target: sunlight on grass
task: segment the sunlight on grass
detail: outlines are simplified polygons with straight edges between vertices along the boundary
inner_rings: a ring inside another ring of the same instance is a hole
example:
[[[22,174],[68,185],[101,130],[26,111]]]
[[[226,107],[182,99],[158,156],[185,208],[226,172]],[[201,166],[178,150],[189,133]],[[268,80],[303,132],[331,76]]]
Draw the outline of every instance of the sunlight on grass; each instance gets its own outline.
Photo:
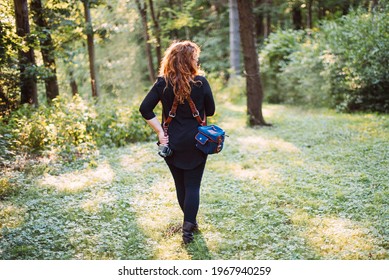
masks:
[[[309,243],[317,252],[320,255],[325,259],[364,259],[368,258],[368,252],[375,251],[378,249],[373,244],[375,243],[372,237],[367,235],[367,231],[351,221],[345,218],[327,217],[318,217],[309,221],[309,228],[305,235]]]
[[[140,229],[150,240],[149,242],[153,244],[153,251],[154,259],[191,259],[181,245],[181,231],[171,234],[167,234],[172,226],[179,227],[182,225],[182,212],[178,205],[174,187],[173,179],[165,175],[169,175],[166,167],[161,164],[160,173],[153,176],[156,180],[150,183],[144,182],[133,187],[135,196],[131,200],[131,204],[136,214],[137,224]]]
[[[224,117],[222,122],[216,124],[222,127],[225,131],[227,135],[232,132],[236,130],[242,130],[245,126],[245,122],[242,118],[228,117]],[[209,123],[212,124],[212,122]]]
[[[262,109],[263,116],[265,117],[265,120],[269,119],[269,120],[273,119],[273,117],[280,114],[280,112],[287,110],[287,107],[283,105],[268,104],[264,104],[263,108]]]
[[[115,175],[115,174],[111,167],[106,163],[102,163],[95,169],[88,169],[80,171],[76,171],[71,173],[67,173],[59,176],[47,175],[39,182],[40,185],[45,186],[54,187],[57,191],[72,192],[76,192],[84,189],[93,185],[98,184],[108,183],[112,181]]]
[[[258,184],[265,185],[277,183],[281,183],[281,179],[275,170],[267,168],[263,168],[259,165],[252,164],[252,165],[241,163],[234,163],[236,162],[227,163],[220,161],[216,161],[208,164],[209,169],[215,172],[222,168],[229,171],[231,173],[232,177],[237,179],[244,180],[254,180],[258,181]]]
[[[147,145],[134,145],[129,151],[127,155],[127,153],[120,156],[119,161],[120,164],[123,169],[128,171],[135,172],[143,172],[143,165],[151,161],[155,161],[156,158],[151,158],[153,151],[157,150],[157,145],[153,146],[152,145],[151,143],[147,143]],[[156,149],[152,150],[152,148]]]
[[[289,142],[285,141],[281,139],[267,139],[260,136],[246,136],[244,137],[238,137],[237,140],[242,148],[245,150],[254,152],[253,151],[257,150],[261,151],[266,150],[275,150],[283,152],[292,153],[296,153],[300,152],[300,149],[298,148],[293,144]]]
[[[14,228],[19,226],[23,223],[25,214],[26,212],[25,208],[15,207],[17,206],[11,205],[4,205],[0,204],[0,230],[4,227],[10,228]]]
[[[218,246],[216,242],[211,242],[207,245],[207,236],[214,234],[218,234],[216,230],[212,230],[208,224],[203,219],[201,208],[199,212],[198,221],[201,228],[207,231],[207,235],[202,238],[196,236],[197,245],[193,244],[193,246],[202,247],[201,251],[204,252],[201,256],[193,256],[190,251],[182,243],[182,233],[181,229],[183,220],[183,214],[178,204],[173,179],[167,167],[161,158],[156,156],[151,147],[151,143],[131,147],[130,154],[121,156],[119,161],[121,166],[129,172],[129,175],[133,174],[137,183],[131,186],[133,194],[129,202],[135,214],[137,226],[143,235],[147,237],[147,242],[152,251],[152,259],[168,260],[202,258],[209,258],[206,254],[208,246],[216,250]],[[133,154],[138,156],[134,161]],[[151,176],[144,176],[146,173]]]
[[[116,200],[115,199],[111,194],[110,194],[102,190],[101,190],[96,193],[92,193],[91,195],[92,197],[86,200],[81,204],[81,208],[86,212],[93,213],[97,213],[102,206],[110,203]]]

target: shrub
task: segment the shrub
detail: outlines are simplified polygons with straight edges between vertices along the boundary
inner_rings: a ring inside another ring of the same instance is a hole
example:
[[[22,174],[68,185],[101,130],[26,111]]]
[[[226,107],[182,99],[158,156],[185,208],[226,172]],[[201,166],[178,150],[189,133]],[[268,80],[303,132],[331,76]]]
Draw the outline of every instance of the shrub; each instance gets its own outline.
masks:
[[[0,199],[2,199],[8,196],[13,194],[16,190],[16,189],[11,183],[8,178],[0,178]]]
[[[389,71],[387,66],[389,59],[389,36],[385,28],[389,23],[386,9],[367,12],[362,10],[354,11],[336,21],[323,22],[321,30],[308,36],[301,31],[279,31],[269,36],[260,54],[261,64],[261,73],[264,84],[266,101],[276,103],[310,104],[315,105],[327,105],[343,111],[368,111],[389,112]]]
[[[286,98],[285,91],[280,85],[280,79],[279,75],[284,67],[290,62],[290,55],[298,50],[305,37],[305,32],[300,30],[281,30],[270,34],[268,38],[265,41],[264,46],[260,54],[261,76],[265,92],[265,101],[272,103],[278,103],[285,102]]]
[[[389,36],[387,30],[389,24],[389,20],[387,14],[389,8],[387,7],[383,10],[377,10],[373,12],[367,13],[362,10],[355,11],[334,22],[328,22],[323,25],[323,31],[331,53],[335,58],[327,65],[331,71],[331,93],[336,101],[338,109],[349,111],[362,110],[385,112],[389,112],[389,71],[387,66],[389,59]]]
[[[329,72],[324,66],[323,61],[324,51],[317,38],[317,34],[313,33],[307,38],[305,42],[300,44],[299,48],[288,56],[289,62],[282,65],[280,72],[277,76],[285,103],[298,104],[308,104],[316,106],[330,106],[330,91]]]
[[[60,97],[53,101],[53,105],[49,107],[42,106],[35,108],[25,105],[14,111],[7,121],[8,132],[10,135],[11,149],[18,153],[40,153],[44,151],[54,149],[57,153],[73,151],[77,153],[88,153],[95,145],[93,140],[86,130],[86,124],[90,113],[88,108],[79,97],[75,97],[70,101],[66,101]],[[87,143],[87,149],[84,148]]]
[[[71,100],[61,97],[54,100],[52,106],[35,108],[26,105],[13,112],[7,119],[0,119],[2,124],[0,130],[0,158],[2,162],[17,154],[40,154],[46,151],[50,151],[71,160],[75,158],[92,154],[101,145],[116,146],[122,146],[128,143],[149,140],[153,133],[150,127],[146,125],[138,110],[138,106],[127,107],[118,101],[112,101],[96,105],[87,103],[80,96],[76,96]]]
[[[150,139],[151,135],[153,135],[151,128],[145,122],[139,112],[139,106],[133,106],[128,108],[112,101],[110,105],[104,104],[97,107],[97,115],[95,119],[91,121],[88,128],[99,146],[105,145],[112,146],[122,146],[128,143],[133,142],[145,141]]]

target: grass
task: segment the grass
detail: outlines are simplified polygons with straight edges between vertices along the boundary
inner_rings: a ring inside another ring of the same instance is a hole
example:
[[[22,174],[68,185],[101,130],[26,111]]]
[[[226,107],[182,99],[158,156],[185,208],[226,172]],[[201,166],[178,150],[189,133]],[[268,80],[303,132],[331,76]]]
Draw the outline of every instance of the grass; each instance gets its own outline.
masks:
[[[190,246],[181,245],[181,235],[173,229],[183,221],[175,195],[173,181],[162,159],[157,155],[155,143],[138,143],[119,148],[102,148],[94,162],[80,166],[65,164],[53,165],[43,159],[25,170],[10,170],[2,172],[4,189],[14,183],[18,190],[0,201],[0,259],[388,259],[389,239],[388,185],[389,179],[389,116],[373,114],[339,114],[329,110],[276,105],[265,105],[264,116],[274,126],[263,128],[247,128],[245,124],[245,105],[225,102],[218,107],[217,123],[226,130],[229,137],[221,154],[209,156],[201,190],[201,203],[198,219],[201,231]]]

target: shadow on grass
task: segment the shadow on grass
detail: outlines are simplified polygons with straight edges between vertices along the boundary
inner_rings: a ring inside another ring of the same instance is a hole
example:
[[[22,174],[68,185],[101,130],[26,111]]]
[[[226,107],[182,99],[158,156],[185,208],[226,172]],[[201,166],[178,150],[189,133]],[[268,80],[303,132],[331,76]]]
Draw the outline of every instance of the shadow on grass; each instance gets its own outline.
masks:
[[[212,259],[212,256],[210,252],[205,239],[202,233],[198,231],[195,235],[194,241],[189,244],[185,246],[185,248],[188,254],[191,258],[193,260],[208,260]]]

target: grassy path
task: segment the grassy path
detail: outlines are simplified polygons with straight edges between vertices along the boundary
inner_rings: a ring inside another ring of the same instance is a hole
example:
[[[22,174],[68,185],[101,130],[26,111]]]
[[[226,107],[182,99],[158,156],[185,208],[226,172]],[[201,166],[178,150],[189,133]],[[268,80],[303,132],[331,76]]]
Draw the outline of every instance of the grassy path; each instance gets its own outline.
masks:
[[[306,110],[294,107],[267,105],[264,110],[265,117],[275,126],[267,128],[249,128],[245,127],[244,105],[224,104],[217,109],[224,114],[217,120],[230,136],[222,153],[209,157],[202,187],[199,220],[201,232],[189,247],[182,246],[180,233],[173,233],[172,228],[181,223],[182,217],[175,196],[173,181],[164,163],[157,154],[154,143],[133,144],[123,148],[102,149],[95,162],[81,169],[53,166],[42,161],[19,174],[25,186],[19,193],[0,202],[0,259],[389,259],[389,252],[389,190],[389,116],[339,114],[325,110]]]

